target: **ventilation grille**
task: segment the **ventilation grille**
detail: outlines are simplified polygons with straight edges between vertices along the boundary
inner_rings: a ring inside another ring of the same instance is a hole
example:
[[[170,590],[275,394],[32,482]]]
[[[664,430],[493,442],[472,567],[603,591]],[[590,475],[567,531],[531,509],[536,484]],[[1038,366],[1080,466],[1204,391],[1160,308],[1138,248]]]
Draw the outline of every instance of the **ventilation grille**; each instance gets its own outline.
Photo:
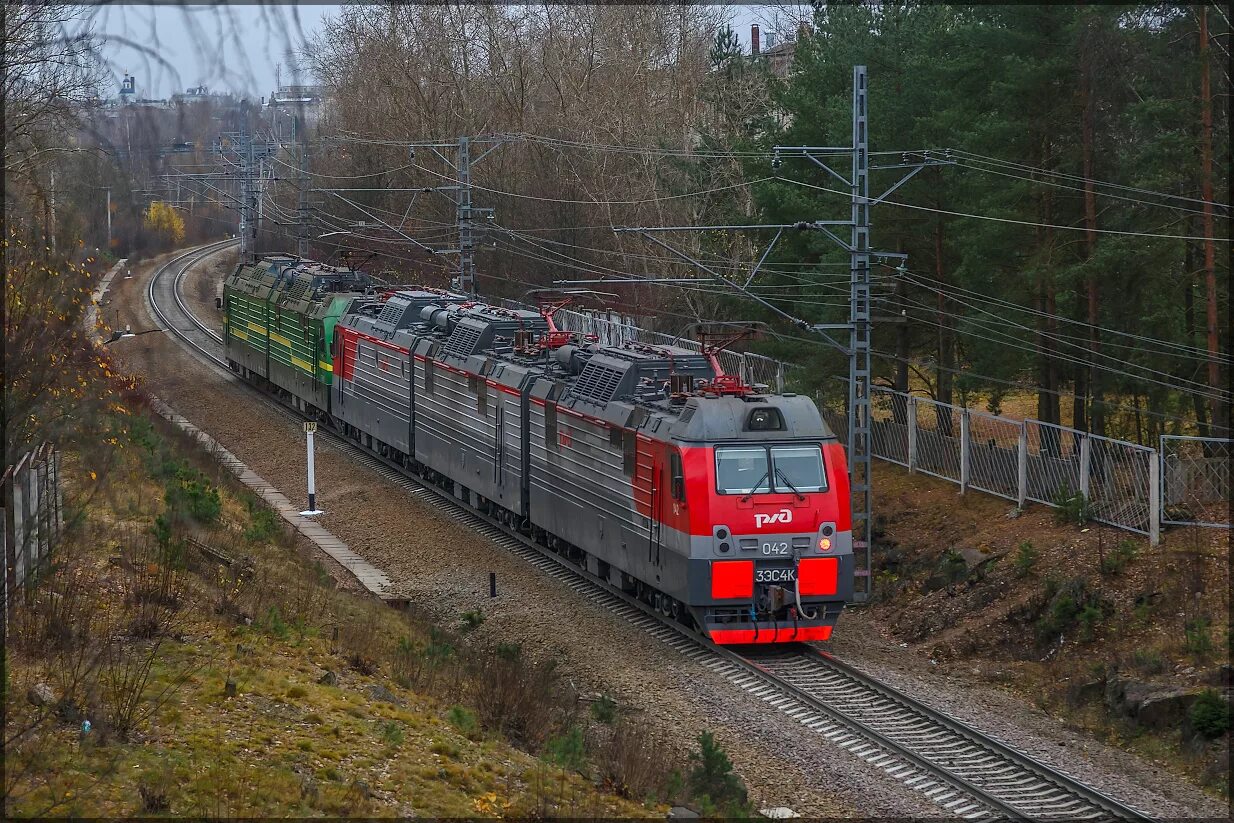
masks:
[[[461,356],[470,356],[474,351],[482,333],[482,329],[460,324],[452,332],[445,346],[445,351],[450,354]]]
[[[311,285],[311,280],[304,278],[297,278],[287,290],[288,299],[304,299]]]
[[[614,395],[621,383],[625,372],[605,364],[591,361],[583,369],[577,381],[571,388],[569,392],[571,396],[589,400],[600,404],[606,403],[613,399]]]
[[[687,423],[693,416],[698,407],[695,405],[686,405],[682,410],[679,417],[679,422],[683,423]]]
[[[400,319],[406,304],[401,301],[388,301],[382,311],[378,318],[378,322],[394,324]]]

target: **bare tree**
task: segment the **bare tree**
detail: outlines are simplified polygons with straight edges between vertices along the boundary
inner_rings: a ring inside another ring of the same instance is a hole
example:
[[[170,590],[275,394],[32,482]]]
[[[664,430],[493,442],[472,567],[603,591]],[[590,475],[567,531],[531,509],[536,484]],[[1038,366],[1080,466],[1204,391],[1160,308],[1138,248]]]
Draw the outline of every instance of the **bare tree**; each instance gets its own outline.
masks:
[[[4,4],[4,166],[6,175],[24,170],[28,174],[38,162],[40,154],[56,150],[47,140],[50,135],[65,132],[73,124],[80,109],[96,98],[100,75],[96,39],[91,29],[89,10],[84,7],[55,2]]]
[[[703,108],[698,93],[709,71],[707,51],[720,16],[713,10],[695,6],[544,5],[540,6],[348,6],[317,38],[304,57],[331,93],[321,137],[339,140],[340,151],[318,154],[315,173],[366,181],[356,186],[387,189],[453,185],[458,171],[427,150],[409,158],[407,142],[427,139],[454,140],[460,135],[511,135],[513,139],[489,155],[473,175],[476,204],[496,208],[498,218],[488,236],[497,253],[482,252],[480,263],[484,289],[515,291],[559,277],[626,276],[679,269],[644,244],[614,236],[611,226],[686,222],[694,217],[698,202],[682,195],[681,155],[696,145]],[[454,220],[454,204],[446,197],[397,192],[379,191],[347,196],[417,237],[447,234]],[[340,198],[333,199],[332,220],[360,219]],[[663,297],[662,291],[636,295],[642,302]]]

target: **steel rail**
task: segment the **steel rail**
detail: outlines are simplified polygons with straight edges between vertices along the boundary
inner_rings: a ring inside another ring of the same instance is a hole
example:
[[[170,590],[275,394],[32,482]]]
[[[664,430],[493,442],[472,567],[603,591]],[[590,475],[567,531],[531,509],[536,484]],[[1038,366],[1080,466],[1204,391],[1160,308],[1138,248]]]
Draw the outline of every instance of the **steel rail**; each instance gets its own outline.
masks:
[[[693,660],[918,792],[957,817],[974,820],[1110,820],[1151,821],[1151,817],[891,687],[810,646],[739,652],[712,642],[555,553],[458,500],[448,492],[407,473],[403,468],[327,428],[319,430],[336,448],[454,520],[485,537]],[[287,419],[299,422],[305,418],[263,390],[239,378],[218,352],[223,338],[196,318],[180,298],[179,287],[188,270],[221,247],[192,251],[164,264],[152,277],[148,292],[151,310],[161,319],[168,316],[155,294],[165,290],[154,285],[175,263],[186,261],[175,277],[169,295],[192,332],[166,322],[168,330],[230,379],[251,390]]]
[[[951,740],[962,741],[974,749],[1014,765],[1023,771],[1035,773],[1041,779],[1115,817],[1145,821],[1150,819],[1103,793],[1051,767],[1046,766],[1027,754],[975,729],[970,725],[924,703],[820,649],[810,647],[795,661],[772,661],[773,653],[753,662],[774,672],[779,667],[778,678],[792,681],[802,674],[827,677],[831,680],[823,688],[833,692],[838,688],[840,694],[832,700],[846,700],[852,705],[871,696],[877,696],[882,704],[879,710],[901,715],[897,725],[913,734],[921,734],[921,728],[911,729],[910,724],[924,721],[935,727],[942,726],[952,733]],[[996,776],[994,780],[983,779],[985,792],[1017,794],[1016,790],[1007,790],[1005,778],[998,778],[997,765],[987,765],[981,770]],[[784,662],[798,665],[799,670],[795,675],[784,671]]]

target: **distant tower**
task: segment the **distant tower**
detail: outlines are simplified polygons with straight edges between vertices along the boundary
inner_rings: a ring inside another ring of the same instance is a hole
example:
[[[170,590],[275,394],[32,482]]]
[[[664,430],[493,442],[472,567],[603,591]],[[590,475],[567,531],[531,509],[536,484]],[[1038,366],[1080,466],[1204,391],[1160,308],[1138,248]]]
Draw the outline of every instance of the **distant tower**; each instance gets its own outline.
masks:
[[[131,76],[126,72],[120,88],[120,100],[122,104],[126,104],[135,99],[135,78]]]

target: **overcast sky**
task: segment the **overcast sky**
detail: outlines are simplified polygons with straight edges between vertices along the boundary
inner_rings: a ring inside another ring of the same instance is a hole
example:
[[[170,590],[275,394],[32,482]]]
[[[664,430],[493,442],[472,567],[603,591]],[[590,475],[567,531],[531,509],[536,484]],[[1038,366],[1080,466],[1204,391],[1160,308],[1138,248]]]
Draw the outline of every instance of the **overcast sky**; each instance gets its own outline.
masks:
[[[104,40],[104,55],[116,76],[114,86],[106,96],[118,94],[119,80],[126,72],[135,76],[140,97],[163,98],[174,92],[202,85],[216,91],[229,91],[258,99],[274,90],[276,73],[281,68],[282,84],[296,83],[296,52],[301,51],[306,40],[321,28],[324,18],[341,10],[338,4],[221,3],[213,5],[102,5],[93,8],[95,33]]]
[[[342,9],[339,4],[282,4],[261,2],[205,5],[158,4],[150,5],[103,4],[91,7],[96,34],[105,39],[104,53],[115,76],[106,97],[118,94],[120,80],[126,71],[136,77],[139,96],[159,99],[190,87],[205,85],[215,91],[230,91],[255,99],[267,96],[275,88],[276,68],[281,66],[282,84],[295,83],[295,53],[301,50],[305,41],[320,29],[325,19]],[[727,6],[733,25],[748,48],[750,23],[761,22],[766,30],[777,16],[801,14],[806,4],[764,5],[734,5]]]

